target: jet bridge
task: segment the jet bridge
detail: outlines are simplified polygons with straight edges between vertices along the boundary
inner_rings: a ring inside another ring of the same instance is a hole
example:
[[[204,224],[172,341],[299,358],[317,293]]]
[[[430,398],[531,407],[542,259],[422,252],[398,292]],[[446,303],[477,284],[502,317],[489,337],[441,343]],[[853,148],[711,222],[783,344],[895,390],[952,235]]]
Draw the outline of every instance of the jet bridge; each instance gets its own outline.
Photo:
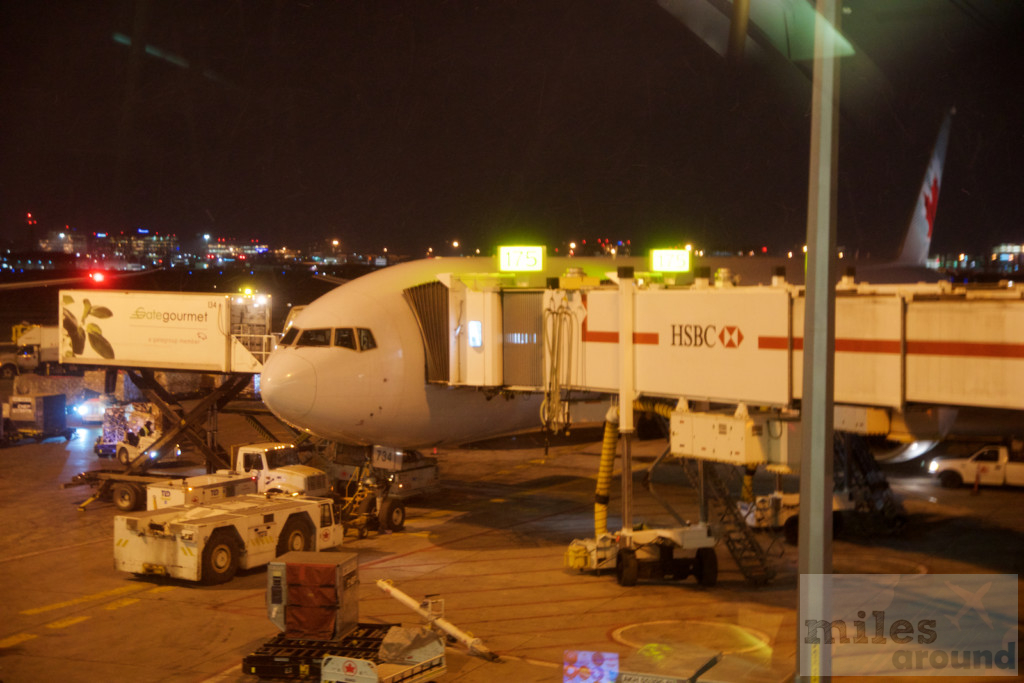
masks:
[[[573,392],[618,394],[625,376],[635,397],[669,399],[680,404],[673,442],[673,453],[747,465],[768,464],[797,467],[780,446],[771,443],[798,414],[803,384],[804,288],[776,279],[772,285],[724,286],[699,277],[692,286],[669,286],[650,276],[638,275],[627,299],[615,282],[570,276],[550,281],[548,289],[517,288],[512,277],[443,276],[434,293],[445,301],[430,356],[444,357],[445,379],[435,373],[432,379],[453,385],[544,392],[550,404],[562,401]],[[946,283],[874,286],[844,278],[836,293],[835,373],[836,430],[901,439],[942,438],[958,407],[1024,410],[1024,286],[972,287]],[[620,370],[621,306],[631,307],[632,369],[625,374]],[[730,446],[726,434],[733,410],[690,413],[691,406],[744,406],[747,414],[735,424],[743,438]],[[721,434],[717,447],[698,436],[703,432]]]

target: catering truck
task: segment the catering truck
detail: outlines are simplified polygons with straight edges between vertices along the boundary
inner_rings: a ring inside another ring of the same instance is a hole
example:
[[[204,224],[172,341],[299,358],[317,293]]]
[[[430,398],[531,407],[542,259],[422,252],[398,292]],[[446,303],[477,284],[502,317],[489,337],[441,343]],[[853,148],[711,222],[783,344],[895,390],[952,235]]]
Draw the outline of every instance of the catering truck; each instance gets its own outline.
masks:
[[[91,290],[60,290],[58,315],[61,321],[59,346],[61,363],[122,367],[186,370],[219,373],[255,373],[260,371],[262,362],[273,348],[276,338],[271,333],[271,312],[270,297],[263,295],[232,295],[186,292],[162,292],[89,289]]]
[[[16,349],[0,353],[0,378],[9,379],[24,372],[43,371],[58,367],[59,353],[59,336],[57,327],[26,324],[12,325],[12,339]]]
[[[936,477],[945,488],[958,488],[965,483],[972,484],[1001,486],[1005,485],[1024,486],[1024,450],[1011,448],[1003,445],[984,446],[968,458],[936,458],[929,463],[929,472]]]
[[[140,511],[117,516],[114,523],[114,565],[116,569],[138,575],[159,575],[209,584],[224,583],[231,580],[239,569],[248,569],[264,565],[278,556],[290,551],[322,550],[340,545],[344,535],[337,504],[331,499],[280,494],[252,494],[233,497],[216,503],[191,507],[171,507],[153,511]]]

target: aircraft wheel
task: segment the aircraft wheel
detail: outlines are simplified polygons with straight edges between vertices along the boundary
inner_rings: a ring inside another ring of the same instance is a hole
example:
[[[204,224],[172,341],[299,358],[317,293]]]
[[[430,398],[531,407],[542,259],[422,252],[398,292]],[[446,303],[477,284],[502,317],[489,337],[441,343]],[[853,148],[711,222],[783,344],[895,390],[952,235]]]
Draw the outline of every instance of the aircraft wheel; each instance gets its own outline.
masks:
[[[277,555],[279,556],[292,551],[307,551],[313,549],[313,531],[307,521],[296,518],[292,518],[287,521],[279,538],[277,548]]]
[[[709,547],[706,547],[697,549],[695,560],[694,571],[695,577],[699,585],[709,588],[715,586],[717,582],[718,564],[717,556],[713,548]]]
[[[140,488],[130,483],[117,482],[112,486],[112,501],[117,508],[124,512],[129,512],[135,510],[140,504],[143,498]]]
[[[18,374],[17,367],[11,364],[6,364],[0,367],[0,379],[12,379]]]
[[[379,514],[379,519],[381,528],[393,531],[399,531],[403,529],[406,515],[406,510],[404,504],[401,500],[387,498],[383,500]]]
[[[231,533],[223,529],[217,529],[211,536],[203,552],[201,575],[201,581],[205,584],[216,584],[225,583],[231,580],[237,572],[240,550],[238,543]]]
[[[939,476],[940,482],[943,487],[952,489],[961,487],[963,484],[963,478],[959,473],[951,471],[944,471]]]
[[[616,560],[616,577],[619,585],[628,587],[636,585],[638,579],[639,569],[639,564],[636,555],[636,551],[632,549],[621,549],[617,551]]]

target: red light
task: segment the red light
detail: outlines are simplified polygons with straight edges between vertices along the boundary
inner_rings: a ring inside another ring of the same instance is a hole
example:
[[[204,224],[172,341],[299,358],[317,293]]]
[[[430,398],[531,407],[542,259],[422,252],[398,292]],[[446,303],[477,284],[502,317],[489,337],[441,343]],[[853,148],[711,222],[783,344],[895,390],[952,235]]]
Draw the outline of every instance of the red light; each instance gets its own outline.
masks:
[[[105,281],[105,274],[102,272],[94,272],[89,276],[93,281],[99,283]]]
[[[767,253],[768,249],[766,246],[762,246],[761,251],[763,254]]]

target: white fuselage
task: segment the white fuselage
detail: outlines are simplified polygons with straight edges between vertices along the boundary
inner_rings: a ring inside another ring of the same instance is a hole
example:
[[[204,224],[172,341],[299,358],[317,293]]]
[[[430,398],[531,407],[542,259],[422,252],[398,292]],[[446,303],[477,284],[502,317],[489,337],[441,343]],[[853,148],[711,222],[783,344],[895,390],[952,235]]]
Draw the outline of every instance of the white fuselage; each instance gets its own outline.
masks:
[[[436,281],[439,273],[488,273],[497,270],[493,258],[437,258],[410,262],[379,270],[342,285],[312,302],[293,318],[292,325],[301,335],[273,351],[262,369],[261,388],[264,402],[277,416],[292,425],[317,436],[346,443],[378,444],[402,448],[421,448],[447,443],[463,443],[540,426],[540,396],[536,394],[495,394],[470,387],[454,387],[426,382],[424,344],[413,311],[403,295],[405,288]],[[531,275],[531,284],[542,288],[546,276],[562,274],[567,266],[586,267],[591,272],[614,272],[617,265],[638,265],[638,259],[549,259],[548,271]],[[347,348],[333,344],[314,346],[302,343],[301,330],[330,330],[332,337],[338,329],[351,329],[358,338],[362,329],[371,332],[374,348]]]

